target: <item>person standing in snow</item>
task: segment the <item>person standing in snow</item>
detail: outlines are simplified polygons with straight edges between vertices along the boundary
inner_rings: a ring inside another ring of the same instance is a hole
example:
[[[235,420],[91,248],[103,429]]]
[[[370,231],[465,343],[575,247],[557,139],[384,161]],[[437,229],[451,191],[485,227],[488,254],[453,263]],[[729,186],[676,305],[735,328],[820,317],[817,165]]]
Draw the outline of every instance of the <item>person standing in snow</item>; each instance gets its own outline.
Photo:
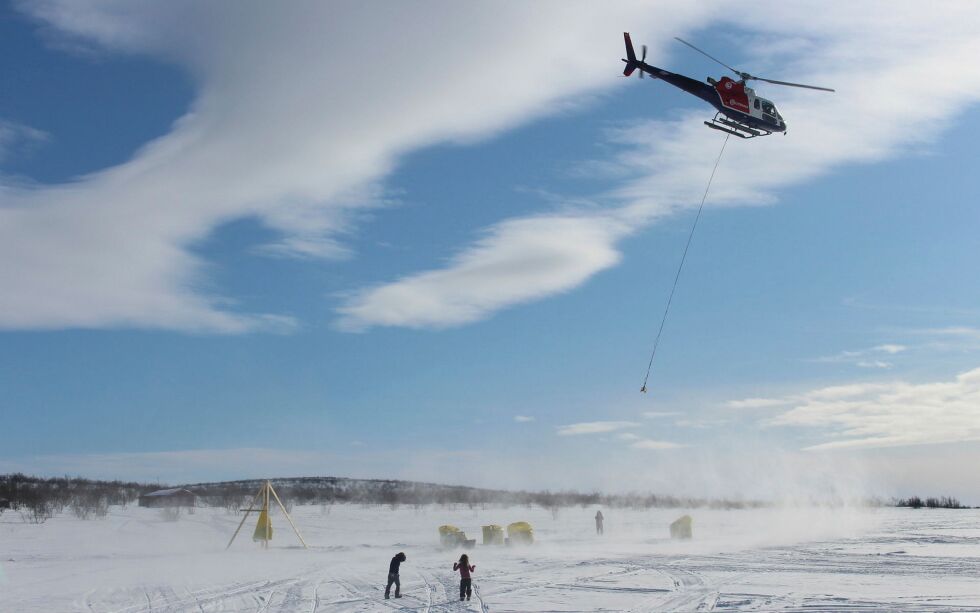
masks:
[[[596,531],[597,535],[602,535],[604,531],[603,526],[604,518],[601,510],[597,510],[595,517]]]
[[[400,583],[399,570],[400,564],[407,559],[405,552],[400,552],[392,558],[390,563],[386,588],[384,598],[389,600],[392,583],[395,585],[395,598],[401,598],[400,589]]]
[[[453,570],[458,570],[461,576],[460,587],[460,601],[466,600],[470,600],[472,589],[472,582],[470,573],[475,572],[475,565],[471,566],[467,554],[462,554],[458,562],[454,563]]]

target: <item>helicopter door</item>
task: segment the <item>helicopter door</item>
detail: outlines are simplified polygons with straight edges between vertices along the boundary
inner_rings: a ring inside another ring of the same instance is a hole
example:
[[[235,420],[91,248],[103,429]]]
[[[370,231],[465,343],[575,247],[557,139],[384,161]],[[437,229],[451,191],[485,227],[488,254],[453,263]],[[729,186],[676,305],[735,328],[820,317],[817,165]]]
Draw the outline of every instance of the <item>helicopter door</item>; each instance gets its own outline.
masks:
[[[736,82],[728,77],[723,77],[714,86],[720,97],[721,104],[726,107],[743,113],[747,113],[751,114],[751,107],[749,99],[751,92],[751,88],[746,88],[742,82]]]
[[[763,119],[768,122],[778,125],[779,121],[778,116],[772,103],[767,100],[761,100],[757,99],[756,102],[761,102],[761,107]]]

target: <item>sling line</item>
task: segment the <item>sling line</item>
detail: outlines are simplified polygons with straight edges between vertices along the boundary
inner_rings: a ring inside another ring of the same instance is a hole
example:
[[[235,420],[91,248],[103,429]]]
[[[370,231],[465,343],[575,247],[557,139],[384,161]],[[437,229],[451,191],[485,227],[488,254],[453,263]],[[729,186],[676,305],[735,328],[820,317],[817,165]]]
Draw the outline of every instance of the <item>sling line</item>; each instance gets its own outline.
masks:
[[[681,272],[707,197],[709,190],[725,149],[730,135],[726,136],[716,160],[708,181],[686,243],[680,262],[678,266],[655,340],[642,386],[640,392],[647,393],[647,385],[658,346],[661,338]]]

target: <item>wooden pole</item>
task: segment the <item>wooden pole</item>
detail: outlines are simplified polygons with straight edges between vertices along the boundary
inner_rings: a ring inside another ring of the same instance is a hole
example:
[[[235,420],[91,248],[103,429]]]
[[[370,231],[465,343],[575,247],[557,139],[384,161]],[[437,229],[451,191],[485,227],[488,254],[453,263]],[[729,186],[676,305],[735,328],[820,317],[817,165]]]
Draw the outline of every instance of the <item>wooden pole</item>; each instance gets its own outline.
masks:
[[[269,516],[269,490],[271,487],[271,482],[267,480],[264,487],[265,491],[264,505],[265,519],[265,523],[263,527],[265,534],[265,538],[263,542],[263,548],[268,549],[271,536],[269,533],[271,526],[271,519]]]
[[[308,548],[308,546],[298,530],[277,494],[269,483],[269,489],[274,497],[280,508],[302,544],[304,548]]]
[[[229,549],[235,539],[243,526],[256,502],[258,501],[260,496],[262,492],[262,489],[260,489],[253,498],[243,518],[228,544],[225,550]]]

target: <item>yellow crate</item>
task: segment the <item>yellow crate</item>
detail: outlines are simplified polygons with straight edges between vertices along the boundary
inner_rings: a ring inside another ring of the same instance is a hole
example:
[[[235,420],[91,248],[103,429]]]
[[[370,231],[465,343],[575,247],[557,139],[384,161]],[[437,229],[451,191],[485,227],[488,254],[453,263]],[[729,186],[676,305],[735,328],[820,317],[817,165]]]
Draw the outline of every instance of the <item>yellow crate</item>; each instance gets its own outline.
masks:
[[[514,522],[507,526],[507,534],[509,544],[532,544],[534,540],[533,535],[533,528],[528,522]]]
[[[504,530],[502,526],[496,525],[488,525],[482,527],[483,535],[483,545],[500,545],[504,544]]]

